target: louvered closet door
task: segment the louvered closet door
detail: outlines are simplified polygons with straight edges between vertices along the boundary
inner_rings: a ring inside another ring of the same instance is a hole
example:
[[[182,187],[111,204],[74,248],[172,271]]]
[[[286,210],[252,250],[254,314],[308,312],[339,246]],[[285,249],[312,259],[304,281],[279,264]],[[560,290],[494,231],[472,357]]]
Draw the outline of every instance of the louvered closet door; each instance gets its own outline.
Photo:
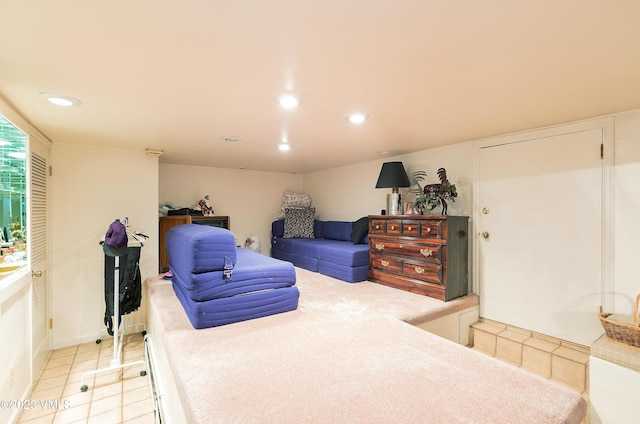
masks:
[[[29,231],[30,237],[29,247],[31,260],[32,280],[32,380],[36,378],[44,362],[51,347],[51,340],[48,322],[50,314],[49,305],[48,262],[48,221],[47,217],[48,199],[48,187],[47,183],[50,151],[49,145],[46,141],[30,136],[30,186]]]

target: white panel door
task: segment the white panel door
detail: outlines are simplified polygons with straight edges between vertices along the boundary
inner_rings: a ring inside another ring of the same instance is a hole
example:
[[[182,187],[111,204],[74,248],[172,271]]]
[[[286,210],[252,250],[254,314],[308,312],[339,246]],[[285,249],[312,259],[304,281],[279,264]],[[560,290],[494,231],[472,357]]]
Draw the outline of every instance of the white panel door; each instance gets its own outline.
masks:
[[[596,316],[601,300],[602,171],[601,148],[603,141],[603,128],[565,131],[560,128],[548,134],[531,133],[480,148],[478,155],[478,211],[477,218],[481,315],[487,318],[588,346],[603,332]]]

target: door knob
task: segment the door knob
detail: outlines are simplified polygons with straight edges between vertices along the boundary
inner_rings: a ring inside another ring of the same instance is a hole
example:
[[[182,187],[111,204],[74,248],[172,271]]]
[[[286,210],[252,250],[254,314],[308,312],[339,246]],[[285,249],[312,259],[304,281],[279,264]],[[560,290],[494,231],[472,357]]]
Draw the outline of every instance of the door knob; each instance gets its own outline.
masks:
[[[486,231],[484,231],[480,233],[480,236],[485,239],[488,239],[489,237],[489,233]]]
[[[32,276],[34,277],[38,277],[36,278],[42,277],[42,271],[32,271]]]

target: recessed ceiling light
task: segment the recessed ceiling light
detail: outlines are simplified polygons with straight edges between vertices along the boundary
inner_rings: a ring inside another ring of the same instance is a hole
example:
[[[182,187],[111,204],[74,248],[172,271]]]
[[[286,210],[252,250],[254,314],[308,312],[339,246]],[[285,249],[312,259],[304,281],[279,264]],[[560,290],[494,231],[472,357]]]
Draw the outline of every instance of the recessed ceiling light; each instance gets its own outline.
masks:
[[[276,98],[276,100],[280,105],[282,107],[286,109],[292,109],[298,106],[302,103],[302,99],[298,96],[291,94],[286,94]]]
[[[51,103],[55,104],[55,105],[67,107],[79,105],[81,101],[75,98],[68,96],[60,94],[47,92],[42,92],[38,94]]]
[[[367,120],[369,116],[360,113],[356,113],[348,116],[347,119],[352,123],[356,124],[360,124]]]
[[[285,143],[281,143],[278,147],[280,151],[289,151],[290,149],[290,145]]]

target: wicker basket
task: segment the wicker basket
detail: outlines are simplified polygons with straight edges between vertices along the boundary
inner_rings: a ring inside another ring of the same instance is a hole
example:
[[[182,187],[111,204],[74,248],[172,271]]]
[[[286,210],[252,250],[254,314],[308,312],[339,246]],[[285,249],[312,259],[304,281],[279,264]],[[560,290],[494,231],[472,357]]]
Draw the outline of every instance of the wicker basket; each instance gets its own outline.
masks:
[[[612,313],[601,312],[598,316],[606,334],[607,338],[613,341],[635,350],[640,351],[640,326],[638,320],[638,311],[640,300],[640,294],[638,294],[636,300],[633,317],[626,317],[626,320],[610,319],[613,315]]]

